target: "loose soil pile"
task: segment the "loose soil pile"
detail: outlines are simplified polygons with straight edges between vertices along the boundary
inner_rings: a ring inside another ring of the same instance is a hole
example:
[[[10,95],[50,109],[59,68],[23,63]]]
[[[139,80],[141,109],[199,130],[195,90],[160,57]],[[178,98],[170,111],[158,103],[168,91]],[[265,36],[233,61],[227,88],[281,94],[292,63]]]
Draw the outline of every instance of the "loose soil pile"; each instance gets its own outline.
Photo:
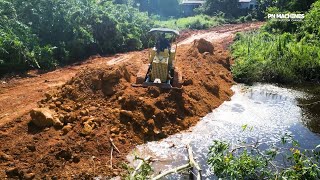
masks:
[[[101,175],[108,178],[124,174],[122,163],[125,163],[126,154],[132,150],[136,145],[148,141],[157,140],[186,129],[196,124],[199,119],[230,98],[232,94],[231,87],[233,82],[230,70],[229,54],[219,45],[211,43],[201,39],[195,41],[191,46],[185,45],[178,47],[176,67],[183,73],[183,88],[166,90],[155,87],[141,88],[135,88],[130,85],[135,82],[135,76],[142,64],[147,64],[147,51],[138,52],[126,63],[112,66],[102,65],[98,68],[89,68],[80,72],[64,85],[56,90],[46,93],[46,98],[39,102],[39,107],[31,112],[32,122],[28,123],[21,123],[29,117],[22,117],[0,128],[0,141],[2,145],[0,149],[0,168],[6,171],[0,173],[0,177],[32,179],[32,178],[59,179],[70,177],[76,179],[86,179]],[[112,167],[110,162],[112,148]],[[120,152],[116,150],[112,143],[118,148]]]

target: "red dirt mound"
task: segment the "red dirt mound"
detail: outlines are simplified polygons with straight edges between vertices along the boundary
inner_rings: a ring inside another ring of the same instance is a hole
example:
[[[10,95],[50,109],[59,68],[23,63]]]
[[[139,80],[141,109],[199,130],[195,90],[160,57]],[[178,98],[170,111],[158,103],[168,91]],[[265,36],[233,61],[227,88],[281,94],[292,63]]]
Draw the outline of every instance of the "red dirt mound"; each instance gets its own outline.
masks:
[[[207,52],[211,54],[213,54],[214,48],[212,43],[205,40],[206,39],[200,38],[202,39],[196,40],[194,42],[194,46],[197,47],[199,53],[203,53]]]
[[[213,50],[213,45],[201,39],[191,46],[184,45],[178,48],[176,65],[183,73],[183,88],[166,90],[155,87],[141,88],[132,88],[131,83],[135,82],[135,75],[142,63],[146,63],[147,59],[140,59],[145,53],[137,52],[138,56],[133,56],[128,63],[115,66],[102,65],[98,68],[89,68],[80,72],[64,85],[55,91],[46,93],[46,98],[39,102],[39,108],[50,109],[53,118],[60,121],[63,125],[43,129],[38,127],[34,123],[15,125],[19,120],[14,121],[1,129],[0,140],[4,145],[0,147],[0,152],[12,158],[0,158],[0,169],[6,169],[6,173],[0,172],[0,177],[21,178],[32,175],[39,179],[51,177],[58,179],[70,177],[77,179],[90,178],[100,175],[109,178],[123,172],[121,163],[125,162],[126,154],[131,151],[133,147],[146,141],[157,140],[186,129],[195,124],[202,117],[217,107],[224,101],[229,99],[232,94],[230,88],[233,82],[229,67],[229,54],[217,45]],[[110,163],[111,157],[112,142],[120,151],[113,150],[112,158],[112,168]],[[11,133],[5,133],[10,129]]]

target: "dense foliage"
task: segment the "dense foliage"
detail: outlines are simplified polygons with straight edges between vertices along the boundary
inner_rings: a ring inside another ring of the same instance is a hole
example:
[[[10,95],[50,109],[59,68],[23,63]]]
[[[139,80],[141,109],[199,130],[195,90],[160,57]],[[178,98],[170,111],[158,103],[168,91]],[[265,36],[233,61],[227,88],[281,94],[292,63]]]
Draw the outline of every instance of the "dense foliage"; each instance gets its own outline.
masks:
[[[206,0],[205,4],[196,10],[197,12],[209,15],[215,15],[220,13],[224,13],[227,18],[236,18],[249,15],[254,19],[263,20],[266,18],[266,14],[268,13],[268,9],[271,7],[278,9],[278,13],[287,11],[292,12],[301,12],[308,11],[312,3],[313,3],[317,0],[256,0],[257,3],[256,6],[251,9],[241,9],[240,6],[239,0]]]
[[[301,150],[299,147],[299,143],[292,139],[289,135],[285,135],[281,140],[282,146],[276,147],[272,146],[262,149],[262,144],[258,142],[244,143],[240,145],[232,146],[231,144],[221,141],[214,141],[212,146],[210,147],[208,157],[208,163],[214,173],[218,178],[229,179],[276,179],[280,180],[293,179],[302,179],[315,180],[320,178],[320,171],[319,167],[320,163],[320,150],[319,152],[320,145],[311,150]],[[284,162],[278,162],[282,160]]]
[[[277,7],[291,11],[308,11],[310,7],[316,0],[289,0],[291,1],[285,0],[277,0],[279,1],[275,1],[277,6]]]
[[[18,14],[12,3],[5,1],[0,1],[0,8],[1,6],[0,15],[0,61],[1,73],[8,68],[15,68],[20,70],[24,68],[25,65],[29,65],[38,66],[37,59],[41,60],[46,54],[50,54],[52,49],[53,48],[49,46],[45,47],[40,47],[38,38],[32,32],[31,28],[17,19]],[[29,50],[33,47],[33,51]]]
[[[119,52],[141,49],[147,46],[147,32],[152,26],[169,27],[176,29],[204,29],[227,22],[244,22],[253,20],[257,18],[263,19],[268,12],[303,11],[307,10],[314,0],[292,0],[288,1],[258,0],[257,10],[240,10],[238,0],[207,0],[205,4],[198,9],[199,15],[192,17],[179,18],[181,14],[180,0],[64,0],[0,0],[0,74],[15,71],[21,71],[32,68],[50,69],[84,59],[91,55],[98,54],[102,55]],[[289,35],[291,40],[281,49],[285,51],[287,47],[296,53],[298,47],[294,47],[293,41],[301,42],[300,49],[314,47],[310,39],[319,37],[318,33],[319,21],[315,20],[320,17],[317,12],[310,12],[305,21],[304,25],[294,22],[283,23],[275,22],[269,22],[265,28],[267,32],[277,33],[303,31],[296,36]],[[247,44],[246,36],[243,36],[242,43],[238,42],[238,47]],[[251,52],[258,51],[259,47],[250,46]],[[312,55],[305,55],[309,58],[319,57],[312,53]],[[236,52],[236,56],[243,56],[240,52]],[[261,53],[269,54],[268,50]],[[309,79],[316,78],[313,74]],[[297,58],[292,52],[291,56]],[[272,37],[278,40],[282,38]],[[260,39],[257,34],[256,40]],[[305,66],[310,66],[304,63]]]
[[[309,12],[301,24],[297,25],[295,34],[287,33],[283,33],[283,27],[281,26],[277,28],[272,22],[267,24],[261,32],[250,33],[243,35],[239,34],[236,39],[238,39],[232,47],[233,56],[237,59],[232,69],[234,76],[238,81],[247,83],[259,81],[276,82],[282,82],[291,83],[301,81],[320,81],[320,36],[319,32],[320,25],[318,20],[320,15],[320,1],[317,1]]]
[[[311,5],[317,0],[257,0],[257,9],[256,9],[252,12],[254,15],[256,19],[263,20],[265,19],[266,15],[268,12],[268,8],[273,7],[278,9],[279,10],[278,13],[281,12],[289,11],[290,12],[304,12],[309,10]]]
[[[46,69],[76,61],[97,53],[102,54],[112,53],[138,49],[146,46],[147,32],[153,24],[147,15],[130,6],[123,4],[114,4],[110,1],[80,0],[18,0],[14,1],[4,0],[0,0],[0,67],[1,73],[9,72],[13,70],[22,70],[31,67],[37,67]]]

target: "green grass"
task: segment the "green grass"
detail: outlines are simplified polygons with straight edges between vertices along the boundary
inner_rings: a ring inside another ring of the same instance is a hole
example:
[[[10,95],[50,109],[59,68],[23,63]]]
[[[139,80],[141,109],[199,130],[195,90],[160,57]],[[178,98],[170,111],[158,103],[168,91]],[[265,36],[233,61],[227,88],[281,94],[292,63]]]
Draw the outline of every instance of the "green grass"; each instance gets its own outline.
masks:
[[[205,15],[198,15],[194,16],[176,19],[170,19],[165,21],[157,20],[155,21],[155,25],[158,27],[164,27],[176,29],[180,30],[189,29],[205,29],[219,25],[224,23],[225,22],[224,18],[220,17],[213,16],[213,17]]]
[[[252,33],[241,34],[237,34],[236,41],[231,48],[233,57],[236,59],[235,63],[232,68],[233,75],[237,81],[246,83],[259,82],[269,82],[294,83],[304,81],[320,81],[320,48],[318,44],[320,44],[319,40],[312,40],[315,39],[306,35],[302,40],[297,41],[295,36],[289,33],[279,34],[272,34],[265,32],[250,32]]]
[[[247,83],[262,82],[290,83],[294,84],[305,81],[316,82],[320,82],[320,25],[318,20],[320,17],[320,1],[316,1],[313,5],[309,12],[305,14],[305,19],[301,22],[292,22],[288,23],[280,22],[269,22],[258,32],[254,32],[243,34],[237,34],[236,41],[231,48],[233,57],[236,59],[235,63],[232,68],[233,75],[237,81]]]

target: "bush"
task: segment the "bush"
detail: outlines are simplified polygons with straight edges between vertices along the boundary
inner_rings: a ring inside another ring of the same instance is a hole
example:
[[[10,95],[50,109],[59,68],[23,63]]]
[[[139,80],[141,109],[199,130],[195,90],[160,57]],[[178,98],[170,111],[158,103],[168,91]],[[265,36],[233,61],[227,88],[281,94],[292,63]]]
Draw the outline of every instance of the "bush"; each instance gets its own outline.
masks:
[[[301,38],[306,35],[311,34],[315,35],[314,36],[314,40],[318,40],[317,41],[320,39],[320,21],[319,23],[320,15],[320,1],[316,1],[312,6],[311,10],[307,13],[305,17],[304,22],[299,31],[299,37]]]
[[[244,22],[248,22],[253,20],[252,15],[251,14],[247,14],[249,15],[245,16],[244,20],[246,21]]]
[[[153,25],[152,21],[148,17],[146,13],[141,13],[136,9],[125,4],[114,4],[110,1],[72,0],[18,0],[14,1],[0,0],[0,55],[1,63],[0,65],[1,73],[6,73],[3,71],[24,70],[30,68],[36,68],[49,69],[81,60],[87,57],[98,53],[102,55],[112,53],[128,51],[140,49],[147,46],[147,33]]]
[[[19,71],[25,70],[30,67],[38,67],[38,63],[32,56],[32,49],[35,44],[38,44],[38,38],[32,34],[31,28],[20,22],[17,18],[17,13],[14,6],[11,2],[4,1],[0,1],[0,8],[1,6],[0,15],[0,58],[1,62],[0,67],[1,73],[6,73],[12,71],[12,70]]]
[[[282,180],[289,179],[306,179],[315,180],[320,178],[320,172],[319,168],[320,162],[320,153],[319,149],[320,145],[311,150],[300,150],[298,142],[288,135],[284,135],[281,140],[282,144],[277,147],[271,146],[266,148],[266,150],[260,149],[260,142],[244,143],[237,146],[232,146],[228,143],[220,141],[214,141],[212,146],[210,147],[208,157],[208,163],[212,171],[218,178],[229,179],[278,179]],[[275,161],[284,160],[280,164]]]

